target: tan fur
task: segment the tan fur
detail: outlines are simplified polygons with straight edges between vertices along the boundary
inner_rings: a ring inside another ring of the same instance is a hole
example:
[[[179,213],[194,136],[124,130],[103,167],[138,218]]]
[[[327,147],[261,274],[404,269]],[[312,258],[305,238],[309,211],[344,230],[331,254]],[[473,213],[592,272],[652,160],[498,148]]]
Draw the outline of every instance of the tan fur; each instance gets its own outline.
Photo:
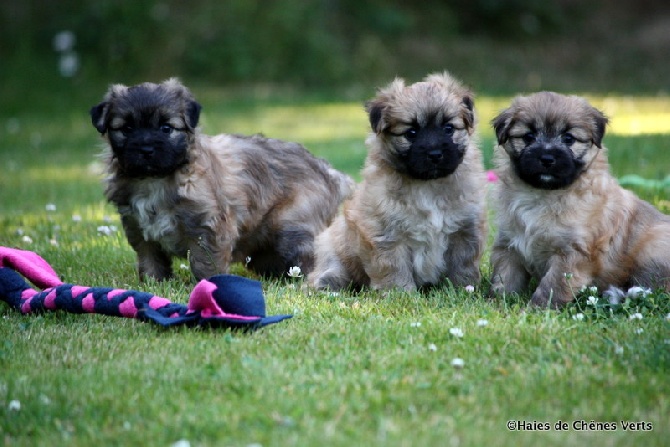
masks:
[[[188,163],[173,173],[159,178],[134,178],[125,176],[109,146],[104,152],[107,167],[106,196],[119,210],[128,240],[138,254],[140,277],[148,276],[163,279],[171,275],[171,258],[188,256],[193,274],[199,279],[228,271],[230,264],[251,257],[249,267],[263,274],[283,274],[292,266],[299,266],[307,273],[313,268],[313,240],[315,235],[325,229],[335,215],[342,200],[350,194],[353,184],[349,177],[335,170],[325,161],[314,157],[300,145],[259,136],[220,135],[207,137],[194,128],[188,148]],[[115,114],[115,101],[123,100],[127,87],[113,86],[105,99],[109,102],[104,119],[110,122],[125,119],[122,113]],[[169,109],[156,112],[170,117],[170,121],[184,121],[185,112],[180,104],[172,104]],[[180,83],[171,80],[161,85],[190,94]]]
[[[464,101],[472,103],[472,94],[449,75],[445,73],[427,77],[425,81],[406,86],[403,80],[397,78],[368,103],[373,129],[366,142],[369,151],[363,172],[363,181],[357,188],[352,199],[345,202],[343,211],[328,229],[318,236],[315,248],[315,268],[308,281],[313,287],[335,290],[349,286],[379,289],[401,288],[407,290],[437,284],[446,278],[456,285],[479,284],[479,261],[484,243],[485,227],[484,200],[485,182],[481,158],[474,127],[474,113],[464,105]],[[448,119],[458,128],[453,137],[465,147],[464,159],[455,172],[445,177],[429,180],[414,179],[398,171],[390,159],[408,143],[399,135],[413,122],[424,124],[431,119]],[[383,110],[376,124],[375,110]]]
[[[497,193],[497,209],[498,232],[492,251],[491,260],[493,266],[492,289],[494,293],[521,292],[527,288],[532,277],[540,281],[532,296],[532,305],[558,307],[573,300],[576,293],[584,286],[594,285],[603,290],[610,286],[627,287],[634,285],[670,290],[670,219],[629,191],[622,189],[610,174],[604,146],[600,145],[606,119],[582,98],[545,93],[518,98],[494,120],[500,143],[495,150],[495,160],[500,180]],[[575,154],[583,153],[586,167],[573,183],[562,189],[544,190],[535,188],[520,180],[510,160],[524,150],[522,141],[518,138],[530,129],[542,129],[552,125],[556,130],[567,129],[583,140],[575,143],[572,149]]]

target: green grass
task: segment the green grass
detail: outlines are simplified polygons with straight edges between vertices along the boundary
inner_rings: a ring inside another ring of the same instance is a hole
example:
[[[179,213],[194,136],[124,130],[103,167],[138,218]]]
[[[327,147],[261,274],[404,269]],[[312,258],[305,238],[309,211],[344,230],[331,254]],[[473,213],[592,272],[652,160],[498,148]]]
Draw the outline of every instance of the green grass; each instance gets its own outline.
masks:
[[[526,309],[527,296],[495,302],[486,301],[479,290],[472,294],[445,286],[424,294],[390,293],[330,294],[307,291],[299,278],[264,282],[268,314],[293,313],[295,318],[251,333],[188,329],[163,330],[139,321],[93,315],[48,314],[24,316],[0,304],[0,438],[5,445],[32,446],[148,445],[167,446],[183,438],[192,446],[377,445],[402,446],[560,445],[665,446],[670,433],[667,423],[670,412],[670,331],[668,294],[658,292],[614,309],[601,301],[594,309],[583,296],[564,312],[539,312]],[[115,211],[103,201],[96,159],[99,141],[83,106],[55,115],[33,109],[0,116],[0,244],[34,250],[50,262],[65,281],[83,285],[124,287],[150,291],[183,303],[194,283],[176,259],[177,278],[168,282],[139,284],[135,270],[135,257],[120,230],[106,236],[97,232],[100,225],[121,227]],[[364,158],[367,121],[360,102],[339,103],[300,99],[243,99],[223,91],[203,88],[195,91],[204,104],[203,127],[206,132],[264,133],[269,136],[299,141],[343,170],[357,176]],[[606,139],[614,175],[636,174],[653,181],[666,177],[670,163],[669,100],[593,97],[613,121]],[[478,98],[482,144],[488,164],[494,139],[488,123],[509,98]],[[636,191],[668,214],[668,190],[641,186]],[[550,432],[509,432],[507,420],[550,422]],[[576,431],[571,423],[578,421],[616,422],[616,432]],[[625,432],[620,421],[646,421],[654,425],[651,432]],[[552,430],[558,420],[568,422],[569,431]],[[462,370],[451,365],[455,357],[465,361]],[[8,409],[12,400],[20,401],[20,411]],[[461,329],[463,337],[451,334],[450,328]],[[649,134],[635,134],[643,123]],[[241,266],[234,266],[237,273],[249,275]],[[643,319],[629,318],[639,312]]]

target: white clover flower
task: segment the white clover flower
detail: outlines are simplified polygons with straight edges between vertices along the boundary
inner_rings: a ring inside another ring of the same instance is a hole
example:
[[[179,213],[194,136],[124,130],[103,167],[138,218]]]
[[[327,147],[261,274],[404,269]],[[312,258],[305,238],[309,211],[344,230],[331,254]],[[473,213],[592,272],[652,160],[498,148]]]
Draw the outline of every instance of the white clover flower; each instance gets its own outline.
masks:
[[[668,313],[665,317],[666,320],[670,321],[670,313]]]
[[[587,289],[589,289],[590,293],[595,294],[598,292],[598,287],[596,286],[591,286]]]
[[[245,267],[248,266],[248,265],[251,261],[252,260],[251,256],[246,256],[245,261]]]
[[[592,295],[593,296],[589,296],[587,300],[587,305],[593,306],[594,307],[596,306],[598,302],[598,298],[597,297]]]
[[[639,319],[639,320],[643,319],[643,315],[641,313],[637,312],[638,313],[631,314],[629,317],[629,319]]]
[[[29,244],[33,243],[33,241],[31,237],[27,235],[24,235],[22,238],[22,242]]]
[[[414,328],[421,327],[421,322],[412,322],[410,325],[410,327]]]
[[[102,219],[104,223],[110,223],[112,220],[112,218],[108,215],[104,215]]]
[[[622,355],[624,353],[624,349],[623,346],[617,345],[615,345],[614,352],[618,355]]]
[[[466,292],[471,294],[472,293],[475,291],[475,287],[471,285],[468,285],[464,287],[464,288]]]
[[[489,323],[488,320],[484,319],[479,319],[476,324],[477,324],[478,327],[484,327],[488,326]]]
[[[437,346],[434,344],[432,343],[428,345],[428,350],[434,352],[437,350]]]
[[[182,439],[175,442],[170,446],[172,447],[190,447],[190,442],[187,440]]]
[[[55,247],[59,245],[58,241],[54,238],[52,238],[52,240],[51,238],[49,242],[50,244],[50,245]]]
[[[643,298],[650,294],[652,289],[635,286],[630,288],[629,288],[627,292],[627,296],[630,298],[638,298],[642,297]]]
[[[19,400],[11,400],[8,405],[8,410],[11,411],[20,411],[21,407],[21,404]]]
[[[452,366],[456,369],[462,369],[464,366],[464,360],[460,358],[454,358],[451,363]]]
[[[189,268],[189,266],[183,263],[181,263],[179,267],[182,270],[188,270]]]
[[[104,226],[98,226],[97,228],[97,232],[101,235],[108,236],[112,234],[117,231],[117,227],[112,225],[113,226],[102,225]]]
[[[573,274],[569,272],[565,272],[567,273],[564,273],[564,277],[568,280],[572,279],[573,275]]]
[[[55,204],[51,203],[47,203],[45,207],[46,211],[47,211],[51,212],[56,211],[57,208]]]
[[[642,328],[637,328],[633,331],[637,334],[640,334],[644,332],[644,329]]]
[[[464,334],[462,330],[459,328],[450,328],[449,331],[450,334],[458,338],[462,338]]]
[[[583,313],[578,313],[572,316],[573,321],[574,320],[580,321],[584,319],[584,317]]]
[[[294,267],[290,267],[288,271],[288,276],[294,278],[299,278],[303,276],[301,269],[299,266],[292,266]]]
[[[82,216],[78,214],[73,214],[72,217],[72,221],[75,222],[81,222],[82,220]]]
[[[68,30],[64,30],[59,32],[54,36],[52,44],[55,51],[59,52],[63,52],[71,50],[74,46],[76,42],[76,37],[73,32]]]

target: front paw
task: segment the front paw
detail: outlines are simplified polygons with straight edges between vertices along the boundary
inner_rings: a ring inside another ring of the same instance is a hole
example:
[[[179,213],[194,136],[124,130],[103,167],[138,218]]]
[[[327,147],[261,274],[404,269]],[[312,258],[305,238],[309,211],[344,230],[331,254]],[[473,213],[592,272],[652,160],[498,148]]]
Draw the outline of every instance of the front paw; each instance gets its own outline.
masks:
[[[545,309],[547,308],[554,309],[561,309],[567,302],[571,301],[570,297],[567,297],[557,292],[557,290],[552,288],[546,288],[538,287],[532,296],[530,302],[532,306]]]

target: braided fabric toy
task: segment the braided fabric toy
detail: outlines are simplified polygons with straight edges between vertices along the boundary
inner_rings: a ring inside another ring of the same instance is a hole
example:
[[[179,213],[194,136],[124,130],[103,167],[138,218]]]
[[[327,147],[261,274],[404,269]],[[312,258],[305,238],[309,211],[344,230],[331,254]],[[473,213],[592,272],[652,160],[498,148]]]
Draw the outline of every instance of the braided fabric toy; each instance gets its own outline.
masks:
[[[199,282],[191,292],[188,305],[179,304],[147,292],[101,287],[88,287],[63,283],[50,265],[36,253],[12,248],[0,247],[0,299],[24,314],[60,310],[72,313],[93,313],[151,321],[163,326],[193,325],[252,330],[293,317],[289,315],[266,316],[264,298],[260,282],[246,278],[232,275],[217,275]],[[44,291],[35,290],[26,281],[24,277]]]

